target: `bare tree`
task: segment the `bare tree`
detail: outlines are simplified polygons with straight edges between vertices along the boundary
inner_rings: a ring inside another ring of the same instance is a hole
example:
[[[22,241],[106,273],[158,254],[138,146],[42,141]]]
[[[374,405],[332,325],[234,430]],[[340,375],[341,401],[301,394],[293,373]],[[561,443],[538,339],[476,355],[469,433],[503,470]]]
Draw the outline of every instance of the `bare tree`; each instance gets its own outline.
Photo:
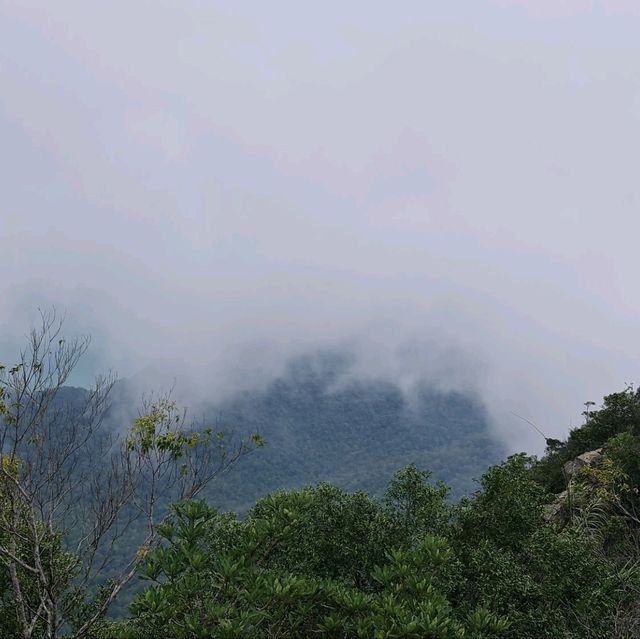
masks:
[[[17,636],[26,639],[41,635],[49,639],[58,637],[64,624],[75,618],[74,639],[82,639],[93,628],[134,575],[145,554],[157,543],[156,529],[169,500],[192,499],[217,476],[226,471],[243,454],[262,442],[258,436],[241,439],[230,438],[220,431],[187,425],[184,412],[179,411],[168,395],[145,403],[141,413],[129,429],[118,431],[105,425],[114,376],[100,377],[90,390],[69,392],[68,378],[89,346],[89,338],[64,339],[62,332],[63,320],[55,311],[42,312],[39,326],[32,330],[15,366],[0,368],[0,565],[11,594]],[[87,586],[105,575],[114,553],[133,524],[144,529],[143,537],[122,571],[104,582],[100,597],[79,622],[76,617]]]

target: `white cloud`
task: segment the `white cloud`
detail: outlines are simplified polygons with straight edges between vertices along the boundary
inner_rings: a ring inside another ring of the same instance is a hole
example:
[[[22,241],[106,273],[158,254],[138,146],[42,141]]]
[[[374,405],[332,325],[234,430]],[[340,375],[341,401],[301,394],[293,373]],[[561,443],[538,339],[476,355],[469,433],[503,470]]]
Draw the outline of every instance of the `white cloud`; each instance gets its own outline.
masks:
[[[475,386],[484,394],[513,446],[532,445],[509,415],[513,409],[543,423],[549,433],[563,433],[584,402],[618,387],[636,375],[637,272],[640,61],[637,33],[640,11],[628,3],[487,2],[451,3],[326,3],[314,6],[297,3],[116,3],[12,3],[0,7],[1,169],[0,247],[6,268],[0,289],[8,335],[25,319],[15,310],[38,300],[67,306],[79,329],[96,332],[101,362],[128,375],[158,359],[191,373],[203,386],[229,387],[234,356],[242,359],[240,378],[249,378],[246,352],[256,352],[257,369],[275,370],[286,355],[320,345],[355,343],[370,370],[383,370],[410,385],[418,374]]]

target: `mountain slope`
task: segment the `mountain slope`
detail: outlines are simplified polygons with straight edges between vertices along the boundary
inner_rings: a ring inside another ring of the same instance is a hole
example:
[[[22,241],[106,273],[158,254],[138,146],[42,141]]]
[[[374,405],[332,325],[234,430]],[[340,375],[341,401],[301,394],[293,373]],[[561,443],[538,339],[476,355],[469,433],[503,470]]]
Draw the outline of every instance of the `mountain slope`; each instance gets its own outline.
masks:
[[[480,476],[488,466],[502,458],[506,452],[490,432],[486,413],[479,399],[457,392],[442,393],[424,386],[407,399],[396,385],[388,381],[350,379],[350,358],[334,353],[319,353],[293,360],[283,375],[260,392],[244,393],[207,410],[222,426],[241,432],[259,432],[267,441],[266,447],[241,460],[230,474],[212,487],[206,497],[215,506],[243,510],[264,494],[280,488],[296,488],[319,481],[329,481],[351,490],[363,490],[375,494],[381,493],[394,472],[399,468],[413,462],[452,486],[455,496],[475,490],[474,478]]]

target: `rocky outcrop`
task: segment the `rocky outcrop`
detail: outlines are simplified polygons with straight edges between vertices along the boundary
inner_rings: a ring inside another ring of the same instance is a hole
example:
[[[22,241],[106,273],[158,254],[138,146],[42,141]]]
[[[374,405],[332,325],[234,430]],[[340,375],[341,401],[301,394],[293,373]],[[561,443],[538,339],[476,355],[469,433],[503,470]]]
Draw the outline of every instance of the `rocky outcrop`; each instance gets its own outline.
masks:
[[[600,448],[595,450],[586,452],[580,455],[573,460],[565,463],[563,468],[565,476],[569,481],[574,476],[577,471],[586,466],[597,466],[601,462],[604,455],[603,448]]]
[[[544,517],[545,521],[552,523],[558,523],[562,522],[566,519],[568,495],[568,491],[566,490],[557,495],[555,500],[545,508]]]
[[[569,498],[573,491],[572,490],[573,479],[578,471],[585,467],[599,466],[604,456],[604,451],[602,447],[582,454],[570,461],[565,463],[563,469],[565,477],[568,483],[568,488],[556,496],[555,501],[546,508],[545,517],[547,522],[561,523],[566,522],[569,515]]]

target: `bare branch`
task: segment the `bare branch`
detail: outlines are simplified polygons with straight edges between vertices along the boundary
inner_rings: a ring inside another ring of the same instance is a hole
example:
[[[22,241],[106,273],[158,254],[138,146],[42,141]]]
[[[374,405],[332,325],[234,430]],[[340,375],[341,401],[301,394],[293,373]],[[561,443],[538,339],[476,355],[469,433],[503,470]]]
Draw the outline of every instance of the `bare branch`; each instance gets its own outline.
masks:
[[[120,435],[106,424],[115,376],[99,377],[89,390],[66,388],[70,375],[90,345],[90,338],[65,338],[62,333],[64,318],[54,310],[41,312],[39,325],[30,331],[16,365],[0,369],[0,498],[0,568],[7,571],[22,639],[30,639],[40,622],[48,638],[55,639],[74,605],[65,594],[71,587],[95,584],[96,577],[109,569],[115,546],[141,517],[147,523],[143,547],[152,548],[157,542],[156,528],[165,518],[170,501],[194,498],[216,477],[224,473],[252,447],[242,439],[227,444],[219,431],[187,424],[185,411],[177,408],[169,392],[156,399],[144,398],[142,410],[131,428]],[[82,638],[105,613],[135,573],[141,559],[134,550],[128,564],[116,578],[98,609],[81,624],[74,637]]]

